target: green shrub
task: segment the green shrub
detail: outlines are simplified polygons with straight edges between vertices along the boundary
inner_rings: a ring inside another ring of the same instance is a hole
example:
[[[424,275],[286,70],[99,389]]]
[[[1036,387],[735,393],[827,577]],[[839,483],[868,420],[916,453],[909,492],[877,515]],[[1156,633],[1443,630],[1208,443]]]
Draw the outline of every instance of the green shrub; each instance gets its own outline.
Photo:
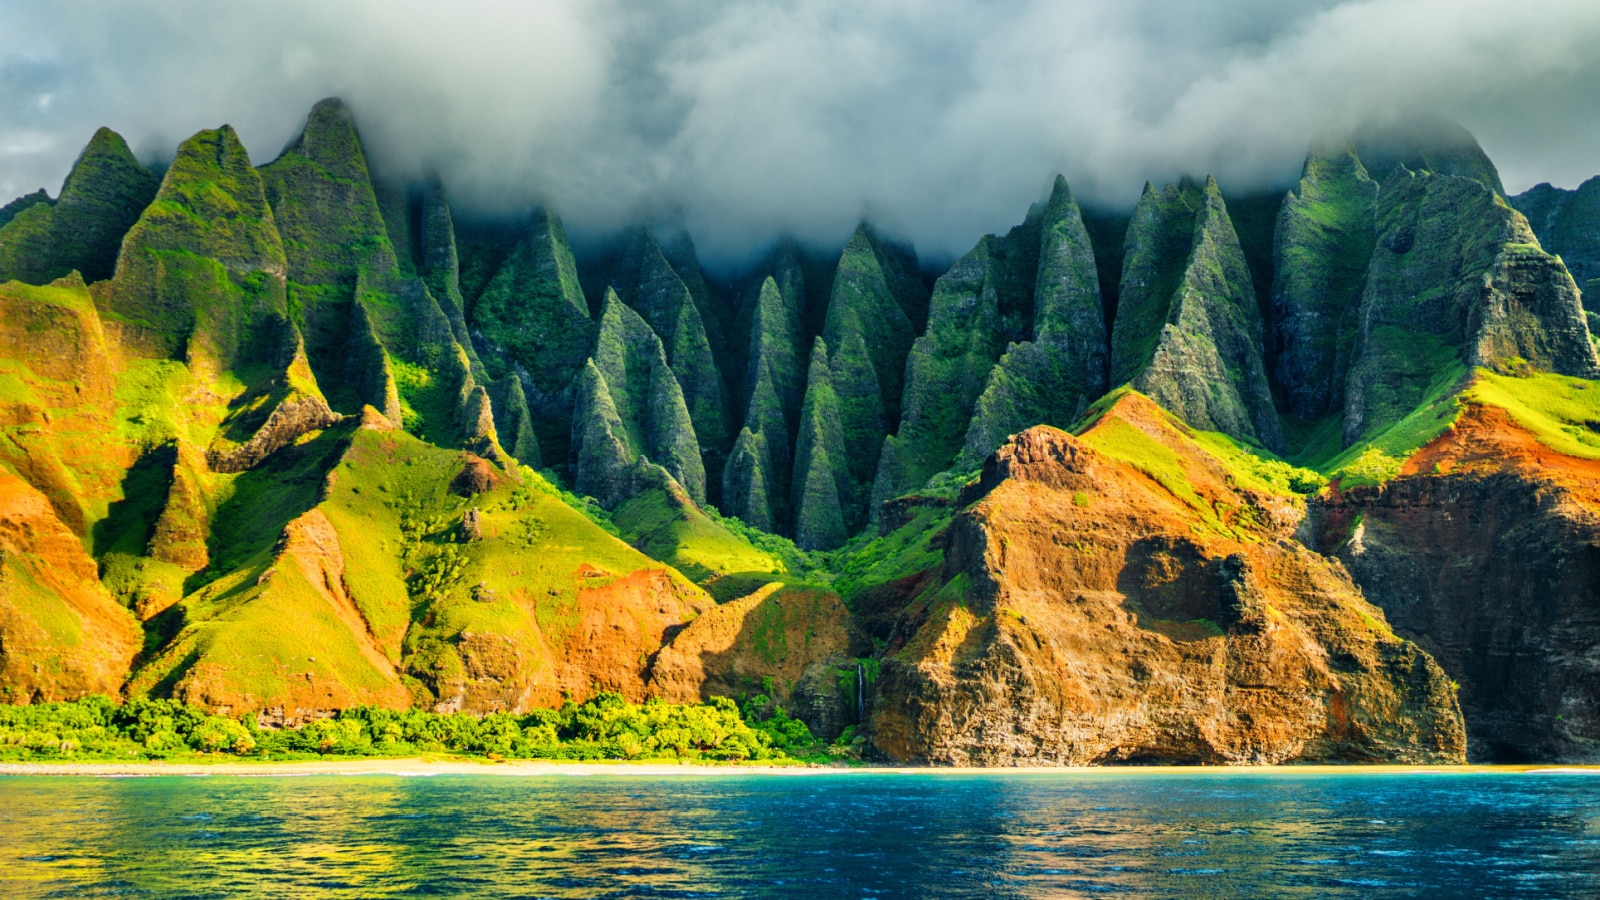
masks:
[[[136,699],[119,706],[104,697],[89,697],[73,702],[0,707],[0,760],[93,759],[160,759],[201,754],[224,754],[255,758],[312,758],[318,756],[404,756],[431,752],[522,759],[687,759],[728,761],[784,759],[783,747],[810,745],[809,730],[780,709],[767,710],[759,724],[748,723],[732,699],[716,698],[701,704],[672,704],[655,698],[635,705],[616,693],[602,692],[584,702],[516,714],[500,712],[483,715],[356,707],[290,728],[264,728],[253,714],[230,720],[172,700]]]

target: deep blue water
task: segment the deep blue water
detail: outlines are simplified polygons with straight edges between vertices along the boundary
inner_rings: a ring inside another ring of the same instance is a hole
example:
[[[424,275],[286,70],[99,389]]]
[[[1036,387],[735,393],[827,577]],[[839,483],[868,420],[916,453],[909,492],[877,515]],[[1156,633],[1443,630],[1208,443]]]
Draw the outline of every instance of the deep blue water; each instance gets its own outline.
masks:
[[[0,778],[0,896],[317,897],[450,896],[533,897],[1414,897],[1600,897],[1600,776],[1575,774],[1158,774],[1114,772],[998,775],[839,774],[814,776],[302,777]]]

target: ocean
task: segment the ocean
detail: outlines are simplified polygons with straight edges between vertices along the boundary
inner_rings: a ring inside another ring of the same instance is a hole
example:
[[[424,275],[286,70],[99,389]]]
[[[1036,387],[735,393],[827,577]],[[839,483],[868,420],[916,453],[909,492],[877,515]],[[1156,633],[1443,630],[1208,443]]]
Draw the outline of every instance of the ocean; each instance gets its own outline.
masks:
[[[1575,773],[1303,774],[1289,771],[1173,774],[1121,770],[986,774],[849,772],[823,775],[559,776],[0,777],[0,897],[674,897],[803,898],[980,897],[1600,897],[1600,775]]]

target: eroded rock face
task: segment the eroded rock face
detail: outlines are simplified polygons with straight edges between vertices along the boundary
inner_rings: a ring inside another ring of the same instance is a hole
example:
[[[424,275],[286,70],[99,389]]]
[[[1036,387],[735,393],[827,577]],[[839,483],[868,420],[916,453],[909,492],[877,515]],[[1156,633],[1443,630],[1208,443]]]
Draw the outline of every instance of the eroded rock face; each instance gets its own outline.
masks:
[[[89,694],[115,694],[126,677],[140,637],[134,618],[116,603],[99,581],[95,563],[75,535],[59,520],[46,497],[19,478],[0,467],[0,701],[18,703],[70,700]]]
[[[1044,426],[1019,434],[990,459],[968,505],[953,521],[942,579],[900,614],[871,714],[872,744],[891,759],[939,764],[1040,765],[1142,762],[1246,764],[1295,761],[1452,762],[1465,758],[1462,718],[1447,676],[1420,647],[1396,636],[1340,568],[1288,538],[1291,521],[1268,499],[1231,487],[1217,462],[1187,447],[1180,428],[1145,399],[1130,395],[1094,427],[1134,427],[1176,451],[1195,496],[1187,502],[1142,472],[1093,450],[1093,428],[1082,440]]]
[[[1399,632],[1414,638],[1458,681],[1472,759],[1487,761],[1560,760],[1590,762],[1600,760],[1600,559],[1600,463],[1566,457],[1546,449],[1497,409],[1473,406],[1448,432],[1409,461],[1402,477],[1381,487],[1357,488],[1314,504],[1308,530],[1319,548],[1342,560],[1370,600],[1382,607]]]
[[[712,697],[767,693],[774,701],[792,706],[796,716],[806,722],[814,734],[830,740],[854,721],[853,690],[847,698],[839,689],[839,668],[850,658],[849,669],[854,672],[854,658],[870,653],[871,645],[837,595],[825,590],[772,583],[743,598],[712,608],[694,620],[665,647],[653,662],[650,685],[656,694],[674,702],[698,702]]]
[[[1527,217],[1543,248],[1550,253],[1560,256],[1581,289],[1592,318],[1600,308],[1600,177],[1594,177],[1571,191],[1553,187],[1547,183],[1538,185],[1523,194],[1510,198],[1510,202]]]
[[[1538,370],[1592,379],[1599,371],[1576,285],[1560,260],[1542,251],[1526,219],[1477,178],[1413,172],[1400,168],[1385,180],[1377,203],[1377,238],[1357,315],[1352,361],[1347,381],[1343,428],[1347,446],[1405,417],[1423,401],[1441,372],[1460,361],[1469,366],[1530,366]]]

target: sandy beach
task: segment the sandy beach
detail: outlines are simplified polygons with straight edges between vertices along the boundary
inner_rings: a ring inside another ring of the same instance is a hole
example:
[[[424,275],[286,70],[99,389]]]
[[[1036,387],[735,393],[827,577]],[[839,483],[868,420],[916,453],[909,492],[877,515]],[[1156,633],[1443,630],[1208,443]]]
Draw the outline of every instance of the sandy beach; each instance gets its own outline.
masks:
[[[458,757],[417,757],[409,758],[361,758],[274,762],[238,760],[159,762],[0,763],[0,776],[89,776],[93,777],[212,776],[265,777],[329,776],[400,776],[479,775],[533,777],[720,777],[757,775],[796,777],[849,774],[865,776],[914,774],[957,777],[967,775],[999,774],[1050,777],[1143,777],[1159,775],[1407,775],[1488,773],[1519,774],[1583,774],[1600,776],[1600,765],[1472,765],[1454,766],[1354,765],[1025,767],[997,768],[790,765],[740,764],[707,765],[664,762],[571,762],[540,760],[493,761]]]

